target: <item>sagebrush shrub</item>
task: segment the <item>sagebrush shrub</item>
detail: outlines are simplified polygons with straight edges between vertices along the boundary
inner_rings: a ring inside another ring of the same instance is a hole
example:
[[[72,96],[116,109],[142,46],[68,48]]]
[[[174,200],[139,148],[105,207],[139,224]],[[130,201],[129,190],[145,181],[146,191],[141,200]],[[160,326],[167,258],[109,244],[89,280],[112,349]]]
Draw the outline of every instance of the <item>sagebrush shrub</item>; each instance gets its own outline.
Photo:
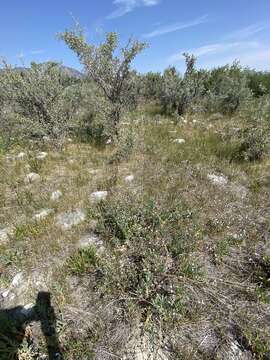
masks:
[[[104,42],[98,46],[88,44],[81,29],[74,29],[76,30],[66,31],[59,35],[60,39],[64,40],[68,47],[76,53],[88,76],[96,85],[99,91],[99,95],[104,97],[102,108],[103,110],[103,115],[106,120],[108,127],[112,129],[112,134],[117,137],[120,118],[122,111],[134,106],[134,98],[136,91],[134,93],[134,75],[129,67],[135,58],[147,45],[135,40],[130,40],[125,47],[119,49],[118,44],[119,42],[117,33],[112,32],[108,33]],[[116,55],[117,51],[120,55]]]
[[[5,63],[1,75],[1,95],[3,106],[1,116],[1,131],[10,133],[15,132],[21,136],[32,137],[30,136],[40,137],[45,135],[55,139],[60,143],[60,139],[64,138],[68,130],[68,123],[76,110],[76,101],[74,101],[74,93],[72,89],[73,80],[64,74],[59,64],[52,62],[41,64],[32,63],[29,69],[18,70]]]
[[[205,110],[208,112],[218,112],[230,115],[240,108],[241,105],[250,98],[251,92],[248,86],[248,80],[246,74],[240,66],[238,62],[234,62],[231,66],[228,65],[221,67],[215,69],[210,72],[206,85],[207,90],[205,100]]]
[[[195,69],[196,59],[193,55],[186,54],[182,54],[184,55],[186,62],[186,70],[184,76],[182,77],[173,66],[165,70],[163,76],[163,84],[161,92],[161,103],[164,109],[167,113],[172,114],[182,115],[187,112],[189,108],[194,107],[198,100],[202,97],[205,92],[205,79],[208,73],[204,71],[199,71]]]

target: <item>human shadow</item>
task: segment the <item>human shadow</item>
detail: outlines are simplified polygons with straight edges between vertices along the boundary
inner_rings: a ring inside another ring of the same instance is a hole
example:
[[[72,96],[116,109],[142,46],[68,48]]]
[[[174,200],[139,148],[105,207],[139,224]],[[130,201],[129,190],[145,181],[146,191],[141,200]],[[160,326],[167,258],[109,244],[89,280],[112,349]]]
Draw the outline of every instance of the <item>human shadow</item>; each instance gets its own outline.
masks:
[[[29,309],[22,306],[18,306],[10,309],[0,309],[0,360],[14,360],[18,359],[18,351],[24,339],[25,339],[30,346],[33,341],[31,333],[27,327],[31,322],[40,322],[42,332],[45,338],[49,360],[58,360],[63,359],[58,339],[56,328],[56,316],[52,305],[51,304],[51,295],[47,292],[39,292],[37,296],[35,305]]]

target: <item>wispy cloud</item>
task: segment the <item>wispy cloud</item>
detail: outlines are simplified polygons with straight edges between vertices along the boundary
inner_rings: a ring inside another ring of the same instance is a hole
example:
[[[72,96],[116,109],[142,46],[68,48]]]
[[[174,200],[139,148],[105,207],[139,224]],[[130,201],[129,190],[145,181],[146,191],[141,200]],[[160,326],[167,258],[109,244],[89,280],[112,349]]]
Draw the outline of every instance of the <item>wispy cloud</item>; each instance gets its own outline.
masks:
[[[236,40],[246,39],[252,36],[265,30],[270,29],[270,22],[264,22],[266,23],[262,23],[252,24],[248,26],[233,32],[226,36],[227,39],[238,39]]]
[[[198,66],[204,68],[211,68],[228,64],[230,64],[235,60],[239,60],[242,66],[246,66],[253,67],[257,69],[270,69],[270,50],[269,44],[256,41],[236,41],[234,42],[223,42],[212,44],[208,44],[200,47],[188,49],[183,49],[178,53],[174,54],[167,58],[166,62],[167,66],[173,64],[179,66],[180,71],[185,69],[183,52],[187,52],[192,53],[198,57]]]
[[[183,54],[185,52],[193,54],[197,57],[207,56],[220,54],[235,50],[237,50],[237,51],[249,48],[249,49],[254,48],[252,49],[257,48],[259,47],[259,43],[255,41],[251,41],[253,42],[240,42],[220,43],[210,44],[203,46],[195,48],[188,49],[184,49],[175,54],[171,55],[168,59],[168,63],[176,63],[183,60],[184,59]]]
[[[20,51],[17,55],[16,53],[16,59],[17,57],[20,61],[21,60],[25,58],[25,55],[23,51]]]
[[[33,55],[35,55],[44,54],[45,52],[45,50],[43,49],[39,49],[37,50],[33,50],[29,52]]]
[[[160,27],[149,33],[144,34],[143,37],[147,38],[151,38],[170,33],[181,30],[199,25],[205,23],[209,20],[208,15],[205,15],[190,21],[176,23],[165,26]]]
[[[114,11],[105,18],[109,19],[113,19],[124,15],[128,13],[133,11],[136,7],[149,7],[157,5],[162,1],[160,0],[113,0],[113,5],[117,7],[115,11]]]

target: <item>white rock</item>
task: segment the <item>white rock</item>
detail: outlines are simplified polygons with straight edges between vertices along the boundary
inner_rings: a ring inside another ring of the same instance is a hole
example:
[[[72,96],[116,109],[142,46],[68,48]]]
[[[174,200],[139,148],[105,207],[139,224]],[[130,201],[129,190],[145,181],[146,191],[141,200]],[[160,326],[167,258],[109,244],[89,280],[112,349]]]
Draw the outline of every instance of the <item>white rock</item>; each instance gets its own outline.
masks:
[[[230,188],[231,188],[231,190],[235,195],[237,198],[242,199],[246,198],[248,194],[248,189],[244,186],[236,184],[232,184]]]
[[[8,230],[6,229],[1,229],[0,232],[0,243],[6,243],[8,240]]]
[[[102,171],[99,169],[91,169],[90,171],[89,169],[89,174],[94,175],[98,174]]]
[[[124,180],[128,183],[132,182],[134,179],[134,175],[128,175],[130,176],[126,176]]]
[[[105,200],[108,194],[108,192],[106,191],[97,191],[92,193],[91,192],[90,199],[90,200],[94,202],[98,202],[102,200]]]
[[[209,174],[207,175],[208,181],[209,179],[211,183],[215,185],[223,186],[227,184],[228,182],[228,178],[226,176],[222,175]]]
[[[169,130],[170,135],[171,134],[174,134],[178,131],[176,130]]]
[[[198,122],[196,121],[198,120],[194,119],[192,121],[194,124]]]
[[[67,141],[71,143],[73,141],[72,138],[68,138]]]
[[[48,216],[53,212],[53,209],[44,209],[42,210],[33,216],[33,220],[40,220],[44,219]]]
[[[33,173],[28,173],[30,174],[26,175],[25,179],[25,183],[28,184],[29,184],[40,181],[41,178],[39,174],[32,172]]]
[[[27,317],[31,314],[33,313],[34,309],[34,304],[30,303],[30,304],[25,305],[20,311],[22,315],[26,316]]]
[[[81,248],[86,248],[90,246],[94,246],[98,248],[99,251],[103,251],[104,250],[103,241],[95,234],[91,233],[84,236],[79,240],[78,247]]]
[[[26,153],[22,152],[20,152],[17,156],[16,158],[19,160],[21,160],[25,158],[26,157]]]
[[[11,283],[12,288],[13,287],[17,287],[18,286],[22,283],[23,279],[23,274],[24,273],[20,272],[16,274],[13,279]]]
[[[173,142],[173,143],[184,144],[186,142],[185,139],[175,139]]]
[[[57,225],[61,227],[64,230],[68,230],[72,228],[74,226],[79,224],[84,221],[86,217],[86,213],[82,210],[81,209],[77,209],[75,210],[70,212],[64,213],[59,214],[57,217]]]
[[[62,192],[59,190],[55,190],[57,191],[52,192],[50,199],[53,201],[55,201],[59,199],[63,196]]]
[[[108,139],[106,142],[107,146],[108,145],[112,143],[112,139]]]
[[[40,152],[36,155],[36,159],[41,160],[45,159],[48,155],[48,153],[46,152]]]
[[[13,228],[11,227],[6,227],[8,228],[0,229],[0,243],[4,244],[8,242],[9,238],[9,235],[12,235],[13,232]]]
[[[2,292],[1,296],[4,298],[7,298],[10,292],[9,290],[4,290],[6,291]]]

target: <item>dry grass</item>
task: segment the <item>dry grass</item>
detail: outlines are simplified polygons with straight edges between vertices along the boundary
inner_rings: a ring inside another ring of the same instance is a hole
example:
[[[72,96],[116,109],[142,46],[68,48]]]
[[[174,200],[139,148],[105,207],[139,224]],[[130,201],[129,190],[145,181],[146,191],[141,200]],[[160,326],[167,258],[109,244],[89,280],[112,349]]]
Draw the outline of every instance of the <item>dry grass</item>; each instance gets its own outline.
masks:
[[[186,117],[187,122],[175,124],[164,117],[159,125],[148,115],[137,113],[132,116],[141,120],[132,125],[136,140],[130,156],[111,162],[115,150],[110,145],[102,149],[78,142],[69,143],[61,153],[48,149],[48,157],[41,162],[35,162],[34,155],[39,149],[35,146],[12,149],[9,154],[25,151],[27,155],[23,160],[9,161],[3,153],[0,160],[2,172],[0,197],[2,204],[0,219],[1,227],[14,226],[15,230],[5,245],[0,245],[0,289],[5,289],[17,272],[22,271],[33,285],[17,297],[16,301],[27,303],[34,299],[39,288],[44,286],[52,293],[59,316],[59,338],[68,359],[94,358],[101,359],[133,359],[141,357],[130,353],[140,347],[138,338],[142,338],[144,355],[149,354],[152,343],[157,358],[164,359],[230,359],[251,358],[266,359],[270,358],[269,317],[269,278],[270,274],[268,193],[270,182],[268,178],[270,162],[268,158],[256,163],[234,161],[232,156],[237,149],[237,140],[226,141],[226,129],[237,122],[240,127],[242,119]],[[78,208],[85,209],[87,213],[86,221],[68,231],[62,230],[56,223],[57,215]],[[93,231],[93,220],[97,220],[95,231],[103,241],[106,250],[95,253],[90,249],[77,253],[79,239],[85,234]],[[97,190],[109,190],[109,198],[100,204],[92,204],[89,199],[90,193]],[[24,176],[31,171],[40,173],[41,181],[26,186]],[[224,175],[229,181],[224,186],[209,182],[208,174]],[[41,221],[32,221],[32,216],[44,208],[53,209],[53,213]],[[51,192],[60,189],[63,195],[56,203],[50,200]],[[134,174],[134,181],[127,183],[124,177]],[[173,143],[176,138],[186,139],[184,144]],[[34,284],[35,275],[41,283]]]

